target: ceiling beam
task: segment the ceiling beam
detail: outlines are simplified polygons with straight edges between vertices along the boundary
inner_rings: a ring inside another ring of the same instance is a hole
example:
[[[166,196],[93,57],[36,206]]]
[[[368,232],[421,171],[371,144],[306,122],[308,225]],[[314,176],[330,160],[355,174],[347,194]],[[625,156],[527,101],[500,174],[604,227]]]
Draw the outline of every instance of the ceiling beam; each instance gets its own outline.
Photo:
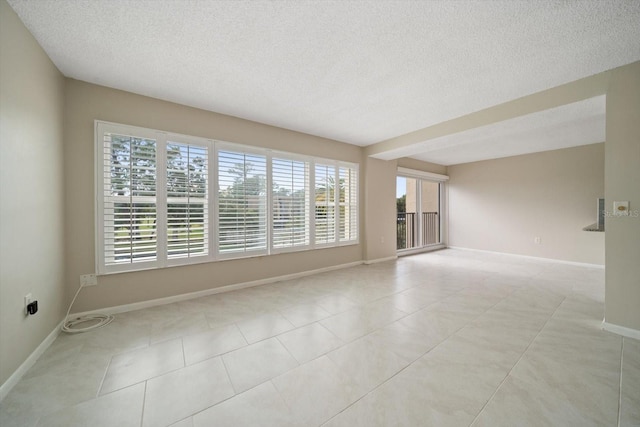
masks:
[[[396,137],[373,144],[366,147],[366,155],[385,160],[391,160],[418,154],[421,150],[420,144],[431,139],[453,134],[502,121],[595,97],[606,93],[611,72],[610,70],[523,97],[447,121]]]

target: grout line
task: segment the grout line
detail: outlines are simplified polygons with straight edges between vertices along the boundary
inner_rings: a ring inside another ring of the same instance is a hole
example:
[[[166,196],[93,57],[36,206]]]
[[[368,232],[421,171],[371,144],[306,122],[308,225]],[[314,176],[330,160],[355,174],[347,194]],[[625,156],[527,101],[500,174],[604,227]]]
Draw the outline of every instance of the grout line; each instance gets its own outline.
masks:
[[[621,345],[620,370],[619,393],[618,405],[618,409],[617,426],[620,427],[621,425],[621,420],[622,400],[622,386],[623,378],[622,380],[623,369],[624,347],[625,338],[623,337],[622,336]]]
[[[221,354],[220,356],[215,356],[220,358],[225,369],[226,374],[230,384],[231,384],[232,388],[234,392],[234,396],[241,394],[237,392],[232,380],[229,372],[224,359]],[[230,398],[233,397],[232,395]],[[217,402],[220,403],[222,402]]]
[[[112,354],[110,358],[101,380],[96,394],[96,398],[100,396],[100,393],[104,384],[106,377],[115,355]]]
[[[184,342],[183,337],[185,336],[181,336],[180,338],[181,342],[182,353],[183,359],[183,368],[187,367],[186,360],[186,354],[184,346]]]
[[[146,402],[146,393],[147,389],[148,381],[145,381],[144,384],[145,384],[144,388],[142,405],[142,409],[140,419],[140,426],[142,427],[143,423],[144,415],[144,410]]]
[[[507,374],[500,383],[490,397],[485,403],[473,420],[470,424],[471,427],[474,424],[486,407],[492,400],[500,389],[511,375],[514,369],[520,362],[524,356],[531,346],[539,336],[546,326],[556,313],[567,297],[565,296],[560,303],[555,309],[542,326],[536,335],[530,342],[524,350],[518,359],[513,365]]]

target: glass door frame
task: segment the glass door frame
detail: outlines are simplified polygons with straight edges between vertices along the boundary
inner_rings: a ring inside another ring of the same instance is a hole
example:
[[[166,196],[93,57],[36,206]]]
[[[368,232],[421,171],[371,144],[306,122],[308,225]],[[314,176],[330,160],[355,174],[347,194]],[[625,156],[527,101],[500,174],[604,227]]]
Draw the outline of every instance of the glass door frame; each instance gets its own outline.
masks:
[[[449,176],[399,167],[396,176],[396,186],[398,177],[412,179],[416,180],[416,215],[418,219],[416,222],[416,237],[418,244],[414,247],[402,249],[397,249],[398,256],[439,249],[446,247],[448,234],[447,229],[448,224],[447,217],[447,183]],[[431,244],[426,244],[423,242],[422,205],[422,180],[439,184],[438,191],[439,241]],[[396,213],[396,224],[397,222],[397,211]]]

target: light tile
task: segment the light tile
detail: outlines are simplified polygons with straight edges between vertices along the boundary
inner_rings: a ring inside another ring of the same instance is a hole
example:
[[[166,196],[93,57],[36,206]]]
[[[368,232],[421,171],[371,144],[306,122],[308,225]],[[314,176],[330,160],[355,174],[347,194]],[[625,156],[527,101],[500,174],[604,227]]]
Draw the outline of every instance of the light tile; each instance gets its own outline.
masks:
[[[98,427],[109,427],[113,426],[126,427],[138,427],[140,423],[145,388],[144,384],[138,384],[127,388],[72,406],[63,409],[59,411],[41,418],[38,424],[39,427],[83,427],[87,426]]]
[[[190,365],[212,357],[220,355],[247,345],[247,342],[235,324],[231,324],[196,334],[183,337],[183,344],[186,364]]]
[[[153,325],[150,340],[151,344],[200,332],[211,329],[204,313],[194,313],[192,314],[184,314],[179,317],[161,321]]]
[[[417,426],[458,426],[469,425],[492,393],[473,375],[466,378],[452,370],[447,370],[446,366],[426,364],[418,367],[410,366],[359,400],[324,425],[328,427]]]
[[[197,414],[193,418],[193,427],[251,427],[255,426],[270,427],[292,427],[297,425],[293,422],[289,409],[280,395],[271,382],[267,381],[230,399]]]
[[[345,342],[348,342],[367,334],[406,315],[405,313],[388,306],[384,308],[377,307],[367,308],[365,307],[353,309],[346,312],[335,315],[319,322],[324,326]]]
[[[192,427],[194,426],[193,421],[193,417],[189,417],[170,425],[172,426],[169,427]]]
[[[509,376],[473,423],[473,427],[504,425],[512,425],[536,427],[542,425],[582,426],[617,425],[617,420],[614,418],[603,424],[600,420],[594,418],[575,405],[575,400],[568,396],[556,393],[552,390],[544,390],[534,387],[529,383]]]
[[[640,341],[628,338],[624,338],[622,365],[620,422],[620,426],[640,426]]]
[[[234,351],[233,351],[222,356],[235,391],[239,393],[249,389],[270,379],[280,374],[296,367],[298,363],[280,342],[275,338],[271,338]]]
[[[143,427],[166,426],[211,406],[235,394],[224,365],[219,356],[158,377],[148,380],[145,397]]]
[[[37,375],[29,376],[22,378],[0,404],[0,426],[34,426],[40,417],[84,401],[96,398],[111,356],[102,349],[83,346],[77,348],[75,354],[65,354],[75,363],[69,364],[60,359],[56,360],[61,364],[51,365],[52,370],[40,369]]]
[[[320,425],[332,417],[360,397],[361,393],[358,387],[352,379],[338,368],[328,357],[323,356],[275,378],[272,381],[289,408],[297,425],[303,426]]]
[[[407,366],[410,362],[400,357],[379,342],[361,338],[327,354],[328,357],[347,375],[354,380],[362,394],[369,392]]]
[[[318,298],[315,302],[322,308],[331,314],[336,314],[341,313],[354,308],[358,306],[356,302],[344,296],[337,294],[332,294],[324,297]]]
[[[294,325],[277,312],[273,312],[254,317],[238,322],[237,325],[244,336],[249,343],[254,343],[263,339],[272,337],[281,333],[294,329]]]
[[[113,357],[106,374],[99,394],[104,394],[166,373],[184,367],[184,361],[182,343],[183,342],[179,339],[164,342],[142,349],[120,354]]]
[[[331,314],[321,306],[315,303],[310,303],[306,304],[301,304],[281,310],[282,315],[294,325],[297,327],[303,326],[321,319],[331,316]]]
[[[314,323],[309,325],[290,331],[278,336],[278,339],[287,349],[299,363],[304,363],[324,354],[340,346],[343,342],[319,323]]]
[[[439,339],[433,340],[414,330],[405,326],[399,320],[392,323],[367,335],[363,339],[372,343],[379,347],[384,348],[394,353],[401,359],[407,362],[412,362],[423,355],[440,342]]]
[[[406,316],[398,321],[400,324],[421,334],[433,344],[442,341],[472,321],[477,316],[473,314],[449,311],[433,310],[428,308]]]

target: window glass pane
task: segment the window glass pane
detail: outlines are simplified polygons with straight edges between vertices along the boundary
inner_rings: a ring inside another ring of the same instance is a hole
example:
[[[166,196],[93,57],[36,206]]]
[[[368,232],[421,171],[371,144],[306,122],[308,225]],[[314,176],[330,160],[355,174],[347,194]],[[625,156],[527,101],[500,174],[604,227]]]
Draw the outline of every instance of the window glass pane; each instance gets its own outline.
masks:
[[[167,146],[167,252],[168,258],[181,258],[208,254],[208,152],[207,147],[178,143],[168,141]]]
[[[224,253],[259,251],[264,251],[267,247],[267,229],[266,180],[266,156],[223,150],[219,150],[218,155],[218,195],[219,217],[218,221],[219,241],[219,252]]]
[[[315,164],[315,243],[320,244],[332,243],[336,241],[335,224],[336,207],[335,202],[335,167],[330,165]]]
[[[427,245],[440,243],[439,216],[439,192],[440,184],[437,182],[425,180],[421,180],[421,215],[422,245]]]
[[[114,134],[104,133],[104,194],[102,218],[103,222],[104,265],[112,265],[157,260],[157,240],[156,225],[157,217],[156,184],[156,140]]]
[[[309,166],[308,162],[277,158],[273,158],[272,163],[272,182],[273,188],[272,195],[273,205],[272,220],[273,226],[272,235],[274,248],[283,248],[309,245],[309,219],[308,196]]]

